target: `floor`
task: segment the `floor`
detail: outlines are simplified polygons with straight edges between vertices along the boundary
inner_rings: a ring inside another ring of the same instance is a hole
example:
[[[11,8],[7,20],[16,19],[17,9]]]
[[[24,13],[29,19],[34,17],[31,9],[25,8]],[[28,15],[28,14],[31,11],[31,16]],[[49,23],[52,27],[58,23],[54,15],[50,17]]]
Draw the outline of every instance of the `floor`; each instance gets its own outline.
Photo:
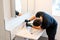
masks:
[[[18,37],[16,37],[15,40],[26,40],[26,39]],[[41,37],[37,40],[47,40],[47,38],[43,37]],[[32,40],[31,38],[30,40]]]
[[[37,40],[49,40],[45,37],[41,37]]]

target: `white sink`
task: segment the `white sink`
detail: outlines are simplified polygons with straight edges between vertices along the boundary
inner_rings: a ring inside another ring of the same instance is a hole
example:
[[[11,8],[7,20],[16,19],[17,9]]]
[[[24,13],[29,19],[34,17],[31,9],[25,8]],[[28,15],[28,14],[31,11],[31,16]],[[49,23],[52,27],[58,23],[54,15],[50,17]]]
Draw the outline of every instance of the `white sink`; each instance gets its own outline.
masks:
[[[24,27],[21,29],[17,30],[16,34],[14,35],[19,36],[25,38],[31,39],[35,39],[36,40],[43,34],[44,30],[39,30],[29,27]],[[31,33],[32,33],[32,34],[31,35]]]

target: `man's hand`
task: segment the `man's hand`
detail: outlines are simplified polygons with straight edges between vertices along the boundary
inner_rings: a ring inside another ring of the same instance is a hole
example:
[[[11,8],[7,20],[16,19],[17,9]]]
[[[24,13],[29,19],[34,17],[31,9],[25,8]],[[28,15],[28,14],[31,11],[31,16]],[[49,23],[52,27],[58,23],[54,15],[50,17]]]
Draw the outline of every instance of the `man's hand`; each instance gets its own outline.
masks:
[[[29,22],[31,21],[26,19],[25,22]]]

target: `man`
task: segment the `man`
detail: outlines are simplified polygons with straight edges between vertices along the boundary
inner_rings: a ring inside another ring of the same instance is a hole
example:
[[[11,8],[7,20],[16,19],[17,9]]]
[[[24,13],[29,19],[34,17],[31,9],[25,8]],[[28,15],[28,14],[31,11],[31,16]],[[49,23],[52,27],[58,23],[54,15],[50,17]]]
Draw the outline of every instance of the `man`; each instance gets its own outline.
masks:
[[[22,14],[17,11],[15,11],[15,12],[17,16],[21,16]]]
[[[52,17],[44,12],[41,12],[41,11],[40,12],[37,12],[37,14],[35,16],[33,16],[29,20],[25,20],[25,22],[28,22],[32,20],[35,20],[36,21],[38,17],[38,20],[40,20],[39,22],[38,21],[33,23],[34,26],[31,27],[38,29],[40,28],[40,29],[46,29],[46,32],[48,36],[48,40],[55,40],[56,30],[57,30],[57,23],[56,20]],[[40,21],[40,26],[38,25]],[[37,24],[38,26],[36,26]],[[37,22],[38,22],[38,23]],[[39,26],[39,27],[38,27]],[[38,28],[37,27],[38,27]]]

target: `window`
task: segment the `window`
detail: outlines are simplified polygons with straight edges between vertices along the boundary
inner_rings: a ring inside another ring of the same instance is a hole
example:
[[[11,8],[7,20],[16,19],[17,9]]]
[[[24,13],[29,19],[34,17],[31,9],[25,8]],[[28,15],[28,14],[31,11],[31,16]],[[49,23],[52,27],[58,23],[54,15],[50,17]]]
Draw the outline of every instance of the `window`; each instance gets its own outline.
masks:
[[[59,16],[60,16],[60,0],[53,0],[52,9],[52,15]]]

